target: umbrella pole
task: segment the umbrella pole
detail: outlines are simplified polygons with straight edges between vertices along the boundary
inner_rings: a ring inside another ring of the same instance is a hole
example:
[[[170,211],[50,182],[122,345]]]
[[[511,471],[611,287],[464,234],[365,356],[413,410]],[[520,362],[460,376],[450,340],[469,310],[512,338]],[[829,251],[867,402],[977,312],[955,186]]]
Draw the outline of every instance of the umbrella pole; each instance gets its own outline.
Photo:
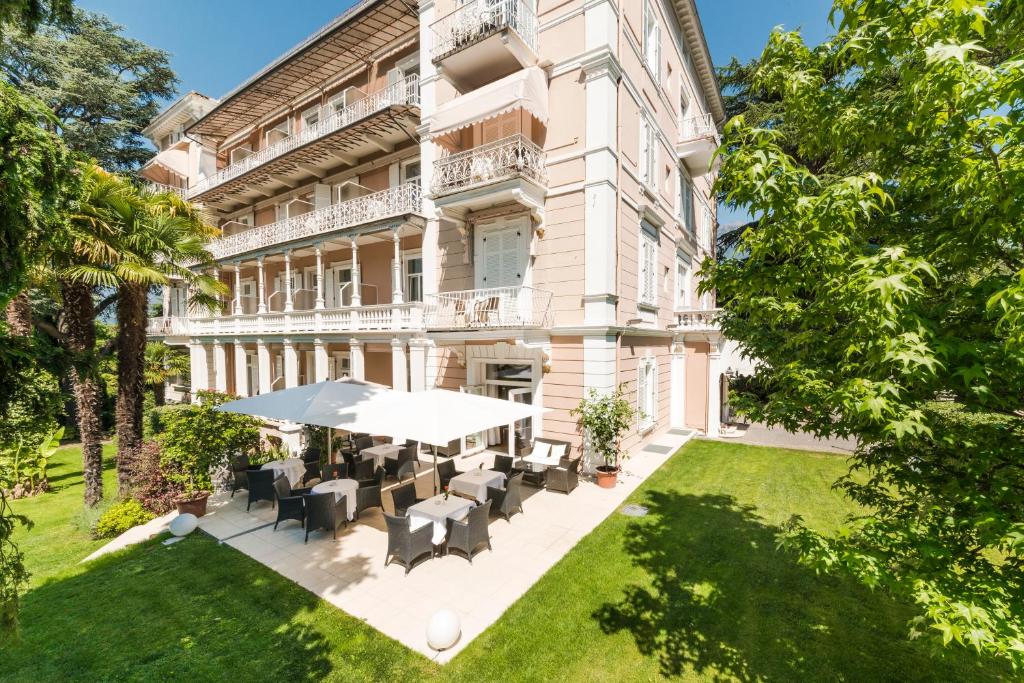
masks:
[[[332,428],[328,427],[326,448],[328,452],[328,464],[334,464],[334,456],[332,446],[333,441],[332,438]]]
[[[439,492],[439,480],[437,470],[437,446],[432,444],[433,462],[434,471],[433,472],[434,489],[434,493],[436,496]]]

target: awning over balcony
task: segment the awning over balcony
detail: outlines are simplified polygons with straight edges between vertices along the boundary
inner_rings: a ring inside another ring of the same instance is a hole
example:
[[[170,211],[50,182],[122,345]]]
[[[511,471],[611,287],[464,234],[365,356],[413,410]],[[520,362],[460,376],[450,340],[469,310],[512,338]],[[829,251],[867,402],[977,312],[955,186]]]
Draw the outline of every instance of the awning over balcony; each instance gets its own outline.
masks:
[[[546,124],[548,117],[548,88],[546,75],[540,67],[529,67],[456,98],[439,107],[431,118],[429,140],[450,134],[484,120],[497,117],[516,109],[526,110],[540,122]]]
[[[188,178],[188,153],[187,144],[180,143],[159,153],[146,164],[141,171],[141,175],[158,182],[163,180],[159,172],[155,174],[149,172],[158,169],[174,173],[184,178]]]

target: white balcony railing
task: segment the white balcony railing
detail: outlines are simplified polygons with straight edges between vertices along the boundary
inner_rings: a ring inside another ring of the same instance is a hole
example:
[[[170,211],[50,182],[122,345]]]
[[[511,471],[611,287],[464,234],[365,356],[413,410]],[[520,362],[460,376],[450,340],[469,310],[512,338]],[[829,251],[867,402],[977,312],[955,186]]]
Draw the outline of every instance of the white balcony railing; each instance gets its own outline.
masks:
[[[717,139],[718,133],[711,114],[707,113],[683,118],[680,127],[680,141],[683,142],[705,138],[712,138]]]
[[[425,321],[428,328],[445,329],[547,327],[551,325],[551,292],[527,287],[502,287],[441,293],[428,296],[425,305]]]
[[[415,183],[407,183],[392,188],[335,204],[307,213],[248,230],[212,241],[207,247],[215,260],[341,229],[405,214],[422,212],[422,195],[419,185]]]
[[[419,106],[419,87],[418,76],[414,74],[339,110],[297,133],[289,136],[242,159],[199,181],[189,192],[189,197],[195,197],[221,184],[246,173],[301,146],[338,131],[372,114],[392,106]]]
[[[161,193],[168,192],[176,194],[183,198],[188,198],[188,189],[176,186],[153,182],[144,182],[144,187],[151,192],[156,193]]]
[[[504,29],[513,29],[533,51],[537,53],[538,43],[538,26],[536,14],[525,0],[470,0],[465,4],[434,23],[431,28],[435,34],[435,43],[431,54],[432,60],[438,60],[492,34]]]
[[[536,144],[521,134],[512,136],[437,160],[434,164],[434,174],[431,190],[435,196],[449,194],[519,176],[525,177],[545,186],[547,181],[545,152]]]
[[[678,309],[675,311],[677,321],[676,330],[686,332],[712,332],[720,330],[717,319],[721,309],[715,309]]]
[[[147,334],[151,336],[187,336],[189,332],[189,322],[187,318],[176,316],[150,318],[148,322]]]
[[[294,311],[290,312],[196,318],[181,320],[187,324],[189,336],[204,336],[299,333],[345,333],[363,331],[421,331],[424,327],[423,304],[415,302],[402,304],[388,304],[331,309]]]

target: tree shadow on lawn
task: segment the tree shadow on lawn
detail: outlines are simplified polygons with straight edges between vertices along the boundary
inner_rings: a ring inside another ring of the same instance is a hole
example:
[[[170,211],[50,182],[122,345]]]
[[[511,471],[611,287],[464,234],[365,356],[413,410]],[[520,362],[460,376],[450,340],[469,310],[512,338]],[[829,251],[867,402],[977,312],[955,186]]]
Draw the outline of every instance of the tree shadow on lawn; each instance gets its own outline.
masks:
[[[593,615],[606,633],[629,631],[642,654],[657,657],[662,675],[674,678],[692,670],[706,678],[751,680],[931,680],[998,677],[996,673],[985,671],[964,653],[953,653],[941,659],[930,656],[925,644],[907,641],[907,621],[913,613],[883,593],[874,593],[849,580],[818,576],[775,547],[779,528],[765,524],[752,507],[739,504],[733,497],[724,495],[688,495],[653,490],[642,503],[650,508],[649,516],[630,522],[624,537],[624,546],[634,566],[644,571],[650,580],[627,585],[622,600],[602,605]]]
[[[331,652],[344,654],[362,666],[386,669],[394,663],[385,655],[379,663],[372,659],[375,644],[384,656],[390,646],[373,637],[371,628],[344,614],[327,614],[316,596],[247,557],[198,532],[169,547],[154,541],[99,559],[29,591],[23,603],[20,640],[0,647],[5,674],[15,680],[170,680],[216,680],[229,677],[241,680],[321,680],[332,671]],[[324,632],[341,637],[341,644],[331,642]],[[340,628],[322,628],[323,623],[340,622]]]

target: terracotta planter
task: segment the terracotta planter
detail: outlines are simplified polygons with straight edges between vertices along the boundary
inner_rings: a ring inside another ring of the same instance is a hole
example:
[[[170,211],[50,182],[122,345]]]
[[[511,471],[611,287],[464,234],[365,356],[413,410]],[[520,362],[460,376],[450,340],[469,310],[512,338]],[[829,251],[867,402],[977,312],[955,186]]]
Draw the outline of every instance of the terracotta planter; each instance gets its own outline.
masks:
[[[610,489],[614,488],[617,482],[617,475],[619,471],[618,467],[602,466],[596,467],[596,477],[597,483],[600,487]]]
[[[205,515],[207,510],[207,502],[210,494],[207,492],[203,492],[194,494],[183,496],[175,500],[176,505],[179,514],[185,514],[187,513],[195,515],[197,518]]]

